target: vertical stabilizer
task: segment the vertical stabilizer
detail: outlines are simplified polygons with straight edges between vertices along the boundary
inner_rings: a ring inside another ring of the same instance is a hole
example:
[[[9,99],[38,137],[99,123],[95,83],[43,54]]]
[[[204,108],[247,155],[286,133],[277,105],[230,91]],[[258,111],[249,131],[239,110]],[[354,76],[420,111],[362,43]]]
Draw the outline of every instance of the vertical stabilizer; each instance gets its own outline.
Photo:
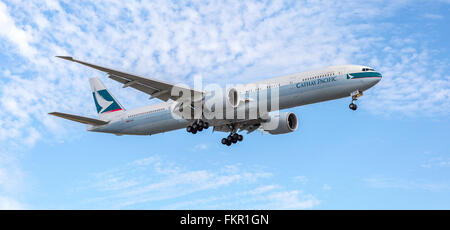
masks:
[[[123,107],[106,88],[98,78],[90,78],[90,84],[93,95],[95,105],[100,119],[107,119],[119,115],[125,111]]]

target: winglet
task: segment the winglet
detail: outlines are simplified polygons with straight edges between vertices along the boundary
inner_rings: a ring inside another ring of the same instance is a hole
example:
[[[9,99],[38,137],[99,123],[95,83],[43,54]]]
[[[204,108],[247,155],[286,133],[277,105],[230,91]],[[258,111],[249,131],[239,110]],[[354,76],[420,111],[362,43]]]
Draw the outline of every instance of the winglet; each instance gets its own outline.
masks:
[[[65,59],[66,60],[73,61],[74,60],[73,57],[67,56],[55,56],[58,58]]]

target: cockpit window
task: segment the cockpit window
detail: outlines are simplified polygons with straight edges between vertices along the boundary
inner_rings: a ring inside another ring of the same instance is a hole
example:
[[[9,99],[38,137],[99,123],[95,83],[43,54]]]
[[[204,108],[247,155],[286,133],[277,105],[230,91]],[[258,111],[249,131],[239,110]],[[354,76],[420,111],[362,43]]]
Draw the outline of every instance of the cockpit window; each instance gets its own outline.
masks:
[[[362,71],[376,71],[374,69],[370,68],[363,68]]]

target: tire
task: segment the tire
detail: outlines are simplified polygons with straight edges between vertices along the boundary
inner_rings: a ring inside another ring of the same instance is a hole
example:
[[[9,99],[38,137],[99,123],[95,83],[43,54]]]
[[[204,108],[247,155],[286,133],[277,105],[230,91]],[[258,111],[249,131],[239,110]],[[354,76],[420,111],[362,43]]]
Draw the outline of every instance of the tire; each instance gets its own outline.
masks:
[[[200,132],[203,130],[203,126],[198,126],[197,130]]]
[[[227,143],[227,139],[226,138],[222,138],[221,143],[225,145]]]
[[[187,126],[186,131],[190,133],[191,133],[193,129],[192,126]]]
[[[238,135],[238,136],[237,140],[240,141],[244,140],[243,139],[243,135]]]
[[[204,129],[208,129],[209,127],[209,123],[208,122],[204,122],[204,126],[203,124]]]

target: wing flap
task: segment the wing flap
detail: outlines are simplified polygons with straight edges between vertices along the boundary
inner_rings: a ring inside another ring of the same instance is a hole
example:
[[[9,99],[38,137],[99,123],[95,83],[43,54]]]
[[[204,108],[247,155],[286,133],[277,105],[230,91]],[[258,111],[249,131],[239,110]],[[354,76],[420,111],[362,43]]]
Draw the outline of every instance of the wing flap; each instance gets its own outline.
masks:
[[[258,129],[263,121],[263,120],[259,118],[259,119],[244,120],[236,122],[233,124],[240,130],[238,131],[242,131],[246,130],[248,135]],[[230,126],[227,124],[223,124],[225,125],[214,126],[214,131],[227,132],[231,132]]]
[[[75,115],[57,112],[52,112],[48,114],[55,116],[81,123],[99,126],[100,125],[104,125],[109,123],[109,122],[91,118]]]
[[[130,87],[140,91],[148,94],[151,95],[154,93],[158,92],[159,90],[158,88],[152,87],[147,84],[145,84],[141,81],[139,81],[135,80],[131,81],[128,79],[124,79],[124,78],[113,75],[109,75],[109,78],[121,83],[125,86],[123,87]]]

